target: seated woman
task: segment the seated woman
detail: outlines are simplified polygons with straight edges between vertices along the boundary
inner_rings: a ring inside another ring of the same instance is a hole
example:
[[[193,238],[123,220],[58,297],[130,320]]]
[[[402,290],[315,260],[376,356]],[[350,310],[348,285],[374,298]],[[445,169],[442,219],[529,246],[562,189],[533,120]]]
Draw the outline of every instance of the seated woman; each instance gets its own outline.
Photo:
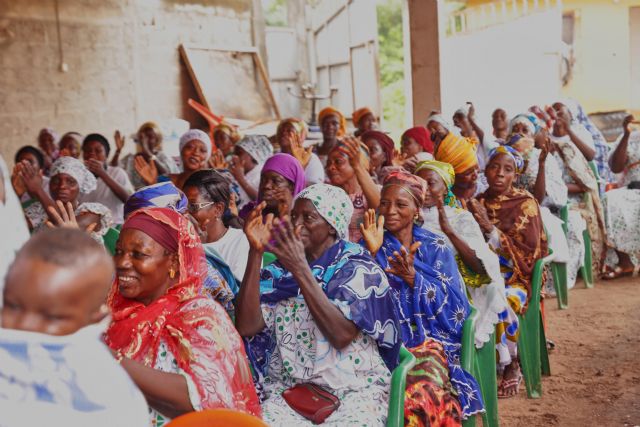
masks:
[[[632,132],[630,126],[634,121],[633,116],[629,115],[623,121],[623,133],[616,144],[609,158],[609,162],[612,172],[622,174],[622,187],[609,191],[605,194],[604,203],[607,221],[607,233],[618,258],[618,264],[614,270],[605,274],[604,278],[612,279],[633,274],[634,270],[634,265],[629,256],[633,254],[637,257],[640,253],[640,197],[640,132],[636,130]]]
[[[293,200],[297,194],[301,192],[305,186],[305,180],[304,171],[299,161],[291,155],[283,153],[278,153],[268,159],[263,166],[257,200],[246,205],[240,212],[240,218],[246,218],[253,209],[259,204],[264,201],[266,205],[264,209],[265,214],[272,213],[277,217],[281,217],[289,213],[293,205]]]
[[[456,135],[452,130],[452,125],[439,115],[433,115],[429,117],[427,127],[430,131],[435,145],[434,154],[435,160],[441,161],[452,165],[455,172],[455,181],[452,191],[455,196],[463,204],[486,189],[486,184],[484,179],[484,175],[480,173],[476,152],[476,141]]]
[[[377,120],[375,115],[371,109],[367,107],[363,107],[353,112],[352,117],[352,122],[356,129],[353,136],[360,137],[365,133],[376,129],[377,124]]]
[[[218,408],[228,408],[260,416],[261,412],[242,342],[231,321],[221,306],[208,298],[199,295],[206,272],[203,249],[191,222],[179,213],[165,208],[145,208],[131,214],[123,226],[114,258],[116,275],[108,300],[112,321],[105,335],[106,343],[144,395],[150,407],[151,425],[165,425],[170,418],[195,410]]]
[[[116,224],[122,224],[124,220],[123,209],[124,204],[134,190],[127,174],[121,167],[107,166],[107,160],[110,149],[109,144],[106,138],[99,134],[91,134],[85,137],[82,146],[83,159],[88,169],[94,174],[97,179],[97,185],[95,190],[87,194],[83,194],[80,198],[80,203],[89,202],[101,203],[112,211],[113,219]]]
[[[24,168],[20,165],[23,161],[27,161],[32,167],[35,173],[42,177],[42,187],[48,195],[49,189],[49,177],[44,174],[45,158],[42,152],[34,146],[27,145],[20,148],[16,153],[14,159],[15,165],[13,170],[11,179],[13,188],[24,207],[33,202],[34,198],[29,193],[18,173]]]
[[[414,170],[417,163],[426,160],[433,160],[433,155],[434,147],[431,135],[428,129],[423,126],[418,126],[409,129],[404,132],[401,137],[401,150],[402,166],[410,172]]]
[[[37,230],[44,226],[46,221],[50,219],[54,222],[55,218],[51,217],[50,209],[58,210],[54,201],[59,201],[66,205],[70,203],[73,209],[77,208],[81,194],[88,194],[96,189],[97,182],[93,174],[86,168],[82,162],[72,157],[63,156],[58,158],[53,164],[50,171],[49,192],[44,191],[42,182],[43,178],[28,161],[20,162],[18,175],[22,184],[32,198],[32,203],[23,206],[31,230]]]
[[[257,372],[266,372],[265,386],[268,396],[263,405],[265,421],[271,425],[313,425],[290,407],[296,405],[295,399],[288,403],[282,393],[296,384],[313,383],[322,386],[340,400],[340,407],[326,419],[323,425],[336,426],[352,425],[383,426],[386,420],[391,372],[397,364],[400,345],[399,328],[393,297],[383,271],[360,245],[346,241],[352,209],[348,195],[339,188],[325,184],[315,184],[297,195],[290,219],[276,220],[269,214],[263,224],[264,201],[253,211],[245,224],[245,230],[251,246],[246,273],[239,293],[236,326],[243,337],[253,337],[261,333],[269,339],[254,341],[249,346]],[[278,261],[261,271],[260,262],[265,249],[276,254]],[[272,290],[260,296],[260,287]]]
[[[157,182],[171,181],[177,188],[182,189],[186,181],[190,175],[199,170],[207,168],[207,163],[211,155],[212,146],[209,136],[203,131],[196,129],[191,129],[181,136],[179,144],[179,149],[182,162],[183,172],[159,177]]]
[[[187,213],[188,201],[184,193],[180,190],[171,182],[163,182],[140,188],[132,194],[125,204],[124,209],[125,219],[134,212],[140,209],[148,207],[163,207],[170,208],[182,214]]]
[[[331,184],[342,188],[350,197],[354,210],[349,227],[348,239],[353,242],[359,242],[361,238],[360,227],[367,209],[376,209],[380,200],[380,191],[369,173],[369,155],[366,146],[353,137],[346,138],[329,153],[326,168],[327,175]]]
[[[305,149],[304,144],[307,134],[307,128],[306,123],[302,120],[294,118],[288,118],[279,123],[276,134],[276,144],[278,144],[281,152],[292,155],[300,162],[305,172],[306,186],[325,182],[325,177],[324,166],[317,154],[313,153],[311,147]]]
[[[125,144],[125,138],[116,131],[116,151],[110,163],[111,166],[121,166],[127,173],[135,189],[154,184],[157,181],[145,171],[149,168],[154,168],[157,174],[164,175],[178,172],[177,167],[173,159],[166,155],[162,149],[162,132],[159,126],[154,122],[146,122],[139,127],[136,137],[136,153],[127,155],[121,161],[119,158],[121,151]]]
[[[59,150],[57,145],[58,141],[58,135],[52,128],[48,127],[40,130],[37,140],[39,149],[42,151],[45,161],[45,165],[44,169],[45,175],[49,176],[49,170],[54,161],[59,157]]]
[[[323,141],[317,148],[316,152],[323,164],[326,164],[329,154],[334,148],[338,144],[339,140],[347,134],[346,120],[343,114],[338,110],[332,107],[325,107],[318,115],[318,121],[323,137]]]
[[[372,130],[362,133],[360,136],[361,141],[367,146],[369,152],[370,164],[370,174],[377,180],[383,167],[392,167],[395,153],[395,145],[391,137],[384,133],[379,131]]]
[[[241,139],[241,135],[238,132],[236,127],[223,121],[215,127],[213,132],[214,144],[221,153],[224,159],[234,154],[234,145]]]
[[[534,197],[525,190],[513,187],[513,181],[524,165],[522,158],[516,150],[502,146],[490,151],[489,162],[485,171],[489,186],[488,190],[477,198],[470,201],[468,207],[474,215],[491,248],[498,254],[506,286],[506,296],[509,304],[507,310],[500,314],[500,322],[496,329],[496,349],[500,366],[504,368],[503,377],[498,389],[499,397],[510,397],[517,394],[522,378],[517,357],[517,343],[519,332],[518,315],[525,314],[531,295],[531,285],[533,270],[537,260],[547,255],[547,244],[538,204]]]
[[[453,253],[472,303],[478,312],[475,322],[475,344],[480,349],[489,339],[499,321],[499,316],[507,307],[504,284],[497,255],[492,251],[486,242],[478,224],[471,213],[455,206],[455,197],[450,191],[456,176],[450,164],[434,161],[425,161],[418,163],[415,174],[426,181],[427,189],[421,213],[424,221],[422,227],[431,232],[442,235]]]
[[[235,146],[233,156],[229,166],[229,170],[238,185],[239,199],[235,201],[238,209],[242,209],[243,206],[257,198],[262,169],[266,160],[273,155],[273,146],[267,137],[263,135],[247,135],[240,140]]]
[[[77,132],[67,132],[62,136],[58,145],[60,153],[60,156],[71,156],[69,157],[79,158],[81,153],[81,147],[83,139],[84,139],[82,135]]]
[[[463,324],[471,311],[453,254],[442,237],[420,227],[420,208],[423,203],[427,185],[423,179],[404,171],[394,171],[385,178],[379,211],[380,217],[376,223],[374,210],[369,211],[363,229],[364,243],[386,273],[394,293],[400,320],[402,342],[418,359],[418,364],[407,378],[407,388],[405,396],[405,420],[408,425],[461,425],[461,420],[482,411],[483,407],[480,391],[476,380],[459,366]]]

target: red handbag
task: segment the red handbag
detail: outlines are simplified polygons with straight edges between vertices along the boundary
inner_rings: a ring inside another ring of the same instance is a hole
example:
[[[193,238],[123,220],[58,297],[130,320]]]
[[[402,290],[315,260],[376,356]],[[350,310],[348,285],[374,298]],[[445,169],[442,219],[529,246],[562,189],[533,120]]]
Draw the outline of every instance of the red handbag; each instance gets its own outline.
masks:
[[[321,386],[311,383],[302,383],[294,386],[286,390],[282,393],[283,398],[293,410],[310,421],[315,424],[321,424],[340,406],[340,402],[337,396],[334,395]]]

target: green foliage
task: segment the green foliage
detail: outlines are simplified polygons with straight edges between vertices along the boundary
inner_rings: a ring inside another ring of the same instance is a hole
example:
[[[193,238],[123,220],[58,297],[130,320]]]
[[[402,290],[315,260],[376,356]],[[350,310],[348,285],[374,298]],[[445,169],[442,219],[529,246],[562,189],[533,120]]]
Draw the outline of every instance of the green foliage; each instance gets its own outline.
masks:
[[[287,25],[287,11],[286,0],[262,0],[262,4],[266,23],[267,26],[278,26],[282,27]]]
[[[377,6],[379,52],[381,91],[385,131],[390,131],[394,137],[402,131],[405,125],[404,61],[403,38],[402,9],[401,0],[380,0]]]

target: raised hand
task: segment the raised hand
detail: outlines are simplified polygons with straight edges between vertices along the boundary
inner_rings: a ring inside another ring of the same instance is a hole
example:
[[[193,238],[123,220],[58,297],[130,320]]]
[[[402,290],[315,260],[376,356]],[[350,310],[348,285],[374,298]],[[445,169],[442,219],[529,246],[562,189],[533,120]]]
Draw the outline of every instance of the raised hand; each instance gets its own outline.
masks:
[[[634,123],[635,122],[634,117],[633,115],[629,114],[623,120],[622,126],[625,134],[629,134],[631,133],[631,129],[630,125]]]
[[[260,252],[264,252],[267,245],[271,237],[274,219],[273,214],[268,214],[263,223],[262,212],[266,206],[266,202],[261,202],[248,216],[244,225],[244,231],[250,244],[251,248]]]
[[[13,188],[15,192],[20,199],[24,193],[28,192],[26,186],[23,180],[20,175],[19,171],[21,170],[21,164],[19,163],[14,166],[14,168],[11,177],[11,181]]]
[[[43,184],[43,180],[40,171],[35,168],[29,161],[25,160],[19,163],[18,174],[25,186],[30,195],[34,195],[41,189]]]
[[[301,139],[297,134],[292,134],[290,133],[284,136],[289,142],[291,149],[291,153],[300,163],[304,169],[308,164],[311,158],[313,147],[309,147],[305,148]]]
[[[390,267],[388,267],[385,271],[401,278],[411,287],[413,287],[415,283],[415,272],[414,261],[415,255],[422,243],[420,242],[414,242],[410,247],[408,252],[404,247],[401,247],[400,252],[394,252],[392,257],[388,257]]]
[[[151,185],[156,183],[158,178],[158,172],[157,167],[154,161],[147,162],[143,156],[139,155],[134,158],[134,166],[136,171],[147,185]]]
[[[245,175],[245,170],[238,156],[234,155],[233,157],[232,155],[232,160],[229,165],[229,170],[233,176],[237,181],[239,181],[243,179]]]
[[[230,195],[229,205],[229,209],[231,213],[234,217],[239,215],[239,211],[237,205],[236,197],[237,197],[235,193],[232,192]]]
[[[473,104],[473,103],[468,101],[467,103],[469,106],[469,108],[467,116],[469,119],[470,120],[474,120],[475,116],[475,107]]]
[[[407,159],[407,156],[403,153],[397,150],[394,150],[394,156],[392,160],[392,164],[395,166],[402,166]]]
[[[70,202],[64,203],[58,200],[54,206],[49,206],[47,209],[49,216],[54,222],[48,220],[46,223],[49,228],[79,228],[79,226],[75,214],[73,206]],[[97,227],[98,223],[95,222],[88,225],[85,230],[89,234]]]
[[[371,254],[375,257],[383,243],[384,237],[384,216],[379,215],[376,223],[376,217],[375,210],[369,208],[364,215],[364,221],[360,225],[360,229],[367,248]]]
[[[437,208],[439,216],[439,222],[441,230],[444,234],[448,235],[454,232],[448,220],[446,212],[444,208],[444,201],[441,199],[437,199]]]
[[[467,206],[470,212],[471,212],[478,223],[482,231],[486,234],[490,234],[493,230],[494,226],[489,219],[485,206],[476,199],[472,199],[468,202]]]
[[[417,156],[414,155],[406,159],[402,165],[404,169],[408,171],[413,172],[417,166],[418,160]]]
[[[546,129],[543,129],[536,133],[534,138],[535,142],[535,146],[541,150],[539,157],[539,163],[544,163],[550,151],[550,143],[551,145],[550,139],[548,133]]]
[[[273,222],[272,234],[272,241],[267,243],[266,248],[276,256],[278,260],[287,270],[292,271],[298,268],[303,267],[308,265],[306,258],[304,245],[299,237],[299,228],[303,226],[301,224],[296,230],[291,223],[289,217],[286,216],[280,219],[276,218]]]
[[[338,149],[343,153],[347,155],[349,159],[349,162],[354,169],[362,166],[361,157],[363,152],[360,150],[359,141],[354,137],[346,137],[341,141],[341,145]]]
[[[116,129],[114,136],[115,143],[117,151],[121,151],[125,144],[125,137],[121,135],[120,131]]]
[[[213,169],[227,169],[229,166],[224,157],[224,155],[221,150],[218,149],[213,153],[209,159],[209,166]]]

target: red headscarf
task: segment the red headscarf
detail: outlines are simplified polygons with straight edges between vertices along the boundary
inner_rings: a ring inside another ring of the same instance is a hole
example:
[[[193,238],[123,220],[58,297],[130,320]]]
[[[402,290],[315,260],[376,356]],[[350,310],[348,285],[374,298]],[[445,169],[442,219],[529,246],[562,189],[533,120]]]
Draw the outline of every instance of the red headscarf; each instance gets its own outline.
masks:
[[[428,129],[422,126],[418,126],[409,129],[404,132],[402,136],[402,141],[407,137],[412,138],[421,145],[426,152],[433,154],[434,152],[434,145],[431,139],[431,135]]]
[[[132,213],[122,229],[135,228],[146,233],[144,223],[151,219],[159,223],[164,232],[171,228],[178,243],[179,281],[162,296],[148,305],[120,295],[117,276],[107,301],[112,313],[112,321],[106,333],[105,340],[110,348],[149,367],[155,367],[160,343],[164,342],[182,370],[190,376],[196,386],[204,409],[229,408],[260,416],[261,411],[242,342],[233,324],[222,307],[205,296],[200,296],[200,289],[207,270],[206,261],[200,240],[191,222],[179,213],[167,208],[145,208]],[[137,221],[136,227],[130,227],[129,221]],[[139,216],[148,217],[143,221],[135,220]]]
[[[385,153],[386,159],[382,166],[384,167],[391,166],[393,161],[395,145],[393,141],[389,136],[384,133],[379,131],[372,130],[364,133],[359,137],[363,142],[370,138],[374,139],[378,141]]]

